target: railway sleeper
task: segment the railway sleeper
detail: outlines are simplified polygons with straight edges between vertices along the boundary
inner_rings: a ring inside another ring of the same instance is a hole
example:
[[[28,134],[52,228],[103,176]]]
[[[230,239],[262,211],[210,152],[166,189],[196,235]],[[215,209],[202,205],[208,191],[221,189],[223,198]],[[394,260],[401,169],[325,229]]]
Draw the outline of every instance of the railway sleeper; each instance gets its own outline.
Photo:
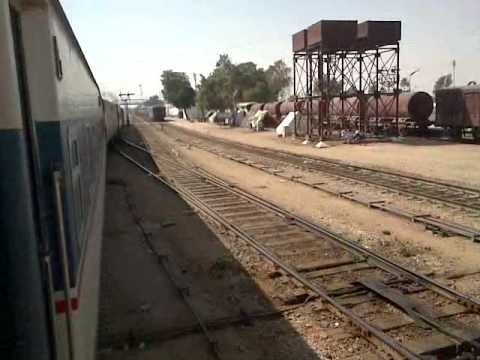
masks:
[[[473,332],[461,330],[455,327],[438,321],[443,315],[438,309],[431,308],[419,303],[395,289],[388,286],[381,281],[374,279],[364,279],[357,282],[368,289],[407,314],[419,326],[426,329],[434,329],[450,338],[449,340],[467,346],[465,350],[469,351],[475,348],[475,354],[480,355],[480,343],[476,342],[480,335],[480,329],[474,329]],[[434,355],[444,354],[445,349],[442,347],[434,350]],[[432,354],[432,349],[429,354]]]
[[[362,331],[364,332],[366,336],[369,336],[371,331],[372,332],[375,333],[375,329],[367,326],[366,324],[365,324],[361,326],[365,329],[367,329],[366,331]],[[420,319],[423,321],[428,321],[430,325],[435,324],[433,321],[429,321],[432,319],[427,318],[424,316]],[[317,290],[320,294],[323,287],[318,286],[316,292]],[[297,280],[305,286],[306,286],[307,283],[306,282],[302,282],[298,280]],[[361,319],[358,319],[354,321],[356,321],[360,324],[362,324],[363,323],[359,320]],[[470,339],[465,339],[470,342],[469,343],[471,346],[471,341],[468,340]],[[453,334],[454,336],[458,336],[457,334]],[[459,340],[464,340],[463,338]],[[421,312],[420,315],[422,315]],[[452,335],[452,333],[449,334]],[[377,336],[379,336],[378,333]],[[418,315],[420,314],[415,314]]]
[[[252,210],[236,211],[222,212],[221,215],[226,218],[233,221],[251,219],[262,218],[268,215],[267,213],[266,213],[262,210],[258,208]]]
[[[210,199],[206,199],[202,200],[204,202],[213,207],[220,204],[231,202],[238,202],[239,200],[239,198],[233,195],[229,194],[229,195],[222,196],[217,198]]]
[[[254,226],[248,227],[248,229],[244,227],[245,228],[247,233],[251,236],[266,234],[274,232],[275,233],[287,231],[291,229],[297,229],[298,232],[298,228],[296,225],[286,224],[263,224],[265,225]]]
[[[258,212],[259,208],[256,206],[247,203],[247,204],[243,205],[229,206],[223,207],[221,208],[215,207],[215,211],[222,213],[222,215],[227,215],[236,214],[244,212]]]
[[[202,201],[210,200],[214,200],[220,198],[224,198],[222,197],[226,196],[230,194],[225,190],[222,189],[222,190],[213,191],[202,194],[197,194],[189,190],[189,191],[197,197]]]
[[[264,232],[260,234],[256,234],[254,235],[255,239],[263,241],[266,241],[273,238],[274,239],[278,239],[291,237],[300,234],[304,236],[305,232],[301,231],[301,229],[293,227],[290,225],[285,225],[290,227],[292,228],[282,231],[280,231]]]
[[[226,209],[241,207],[245,206],[249,206],[253,207],[256,205],[251,205],[251,203],[245,200],[236,199],[231,201],[221,202],[218,204],[211,205],[211,207],[217,211],[228,210]]]
[[[290,237],[282,239],[278,239],[267,242],[266,241],[263,245],[274,249],[276,247],[281,247],[287,245],[296,244],[294,245],[300,246],[303,244],[308,243],[312,243],[316,241],[316,239],[306,234],[299,234],[299,236],[297,237]]]

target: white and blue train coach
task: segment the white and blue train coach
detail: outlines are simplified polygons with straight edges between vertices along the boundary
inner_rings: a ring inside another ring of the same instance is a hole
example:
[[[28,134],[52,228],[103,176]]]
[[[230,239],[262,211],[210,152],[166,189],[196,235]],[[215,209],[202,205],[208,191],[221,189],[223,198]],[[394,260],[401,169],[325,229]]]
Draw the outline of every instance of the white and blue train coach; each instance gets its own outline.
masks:
[[[0,0],[0,290],[0,359],[68,359],[83,360],[95,358],[95,351],[105,176],[106,145],[109,140],[124,123],[123,111],[116,105],[103,101],[96,81],[62,8],[58,0]]]

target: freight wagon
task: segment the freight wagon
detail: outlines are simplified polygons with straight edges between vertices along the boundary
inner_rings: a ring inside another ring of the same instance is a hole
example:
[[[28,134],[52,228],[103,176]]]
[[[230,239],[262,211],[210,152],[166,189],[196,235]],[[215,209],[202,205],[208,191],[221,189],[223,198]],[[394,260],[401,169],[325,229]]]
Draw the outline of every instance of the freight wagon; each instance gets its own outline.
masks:
[[[476,141],[480,141],[480,86],[476,85],[471,86],[441,89],[436,91],[436,117],[435,124],[443,128],[451,135],[456,138],[461,138],[464,131],[470,131],[473,137]]]

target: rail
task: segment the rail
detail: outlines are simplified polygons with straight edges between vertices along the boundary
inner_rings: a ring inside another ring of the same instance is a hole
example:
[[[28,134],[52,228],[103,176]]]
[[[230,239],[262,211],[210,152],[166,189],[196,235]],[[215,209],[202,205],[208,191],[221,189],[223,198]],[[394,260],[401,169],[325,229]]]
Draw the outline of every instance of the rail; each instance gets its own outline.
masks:
[[[237,223],[219,210],[219,203],[215,207],[212,202],[229,198],[232,204],[244,202],[263,210],[266,217],[273,216],[283,222],[274,222],[275,226],[294,225],[315,236],[315,240],[320,244],[326,241],[332,242],[350,254],[354,254],[351,264],[362,264],[366,262],[392,277],[394,281],[381,283],[389,289],[384,289],[375,282],[358,281],[359,290],[372,292],[395,306],[413,318],[420,319],[450,338],[463,355],[467,349],[475,354],[480,354],[480,344],[474,339],[447,326],[441,324],[412,305],[400,294],[396,292],[392,295],[392,290],[389,286],[396,283],[408,281],[465,306],[465,311],[480,312],[480,302],[423,275],[410,270],[323,227],[310,222],[286,211],[267,201],[238,188],[200,169],[190,169],[164,156],[156,156],[169,176],[161,176],[154,173],[122,150],[118,150],[120,154],[157,180],[170,187],[189,203],[200,211],[237,235],[294,279],[321,297],[333,310],[342,314],[361,329],[364,336],[372,340],[376,344],[382,343],[395,353],[409,359],[417,359],[426,358],[425,354],[416,353],[383,331],[377,328],[340,302],[333,293],[309,278],[307,272],[298,270],[298,266],[293,266],[275,253],[268,244],[258,240],[238,218],[251,216],[259,213],[258,209],[249,210],[244,213],[237,213]],[[123,143],[143,151],[150,152],[145,148],[124,140]],[[342,263],[330,267],[346,265]],[[364,260],[358,261],[359,256]]]

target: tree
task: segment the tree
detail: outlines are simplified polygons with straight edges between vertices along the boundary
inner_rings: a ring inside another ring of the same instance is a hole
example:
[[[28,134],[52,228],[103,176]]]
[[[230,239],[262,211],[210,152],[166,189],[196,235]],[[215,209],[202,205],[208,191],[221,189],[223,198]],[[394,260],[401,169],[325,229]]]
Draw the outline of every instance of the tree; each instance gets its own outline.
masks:
[[[438,90],[443,88],[447,88],[451,86],[453,82],[452,80],[452,76],[451,74],[447,74],[447,75],[440,76],[436,82],[435,83],[434,88],[434,92]]]
[[[409,91],[411,90],[411,86],[410,82],[408,78],[405,77],[401,79],[400,84],[400,88],[404,91]]]
[[[229,104],[225,95],[223,91],[224,91],[225,85],[223,81],[213,76],[210,76],[207,78],[202,75],[200,83],[199,90],[197,94],[197,101],[201,110],[201,111],[205,112],[209,109],[216,109],[222,111],[229,108]]]
[[[152,95],[154,96],[150,96],[149,99],[144,102],[144,105],[147,106],[161,105],[162,103],[158,95]]]
[[[163,87],[162,93],[165,100],[180,109],[183,109],[188,120],[189,119],[187,109],[195,105],[195,90],[193,89],[187,76],[184,72],[175,72],[171,70],[167,70],[162,73],[161,80]]]
[[[342,90],[342,84],[335,79],[330,79],[328,86],[328,92],[329,96],[338,96],[341,94]],[[318,80],[316,79],[315,78],[314,85],[314,95],[320,95],[320,86],[321,86]],[[323,80],[325,85],[326,84],[328,79],[327,75],[323,75]]]
[[[255,84],[255,86],[246,90],[243,94],[245,101],[253,101],[262,103],[276,100],[276,95],[274,94],[266,81],[260,81]]]
[[[274,62],[274,64],[269,66],[265,73],[268,85],[272,94],[278,99],[278,97],[285,97],[289,94],[284,92],[290,87],[291,81],[291,68],[288,67],[283,60],[278,60]]]
[[[201,109],[217,109],[222,111],[226,109],[234,110],[236,103],[242,101],[268,102],[277,100],[281,94],[290,84],[290,70],[283,61],[279,60],[269,67],[266,71],[262,68],[258,68],[256,64],[252,62],[246,62],[235,65],[227,54],[221,54],[216,64],[216,67],[208,77],[202,77],[197,98]]]

